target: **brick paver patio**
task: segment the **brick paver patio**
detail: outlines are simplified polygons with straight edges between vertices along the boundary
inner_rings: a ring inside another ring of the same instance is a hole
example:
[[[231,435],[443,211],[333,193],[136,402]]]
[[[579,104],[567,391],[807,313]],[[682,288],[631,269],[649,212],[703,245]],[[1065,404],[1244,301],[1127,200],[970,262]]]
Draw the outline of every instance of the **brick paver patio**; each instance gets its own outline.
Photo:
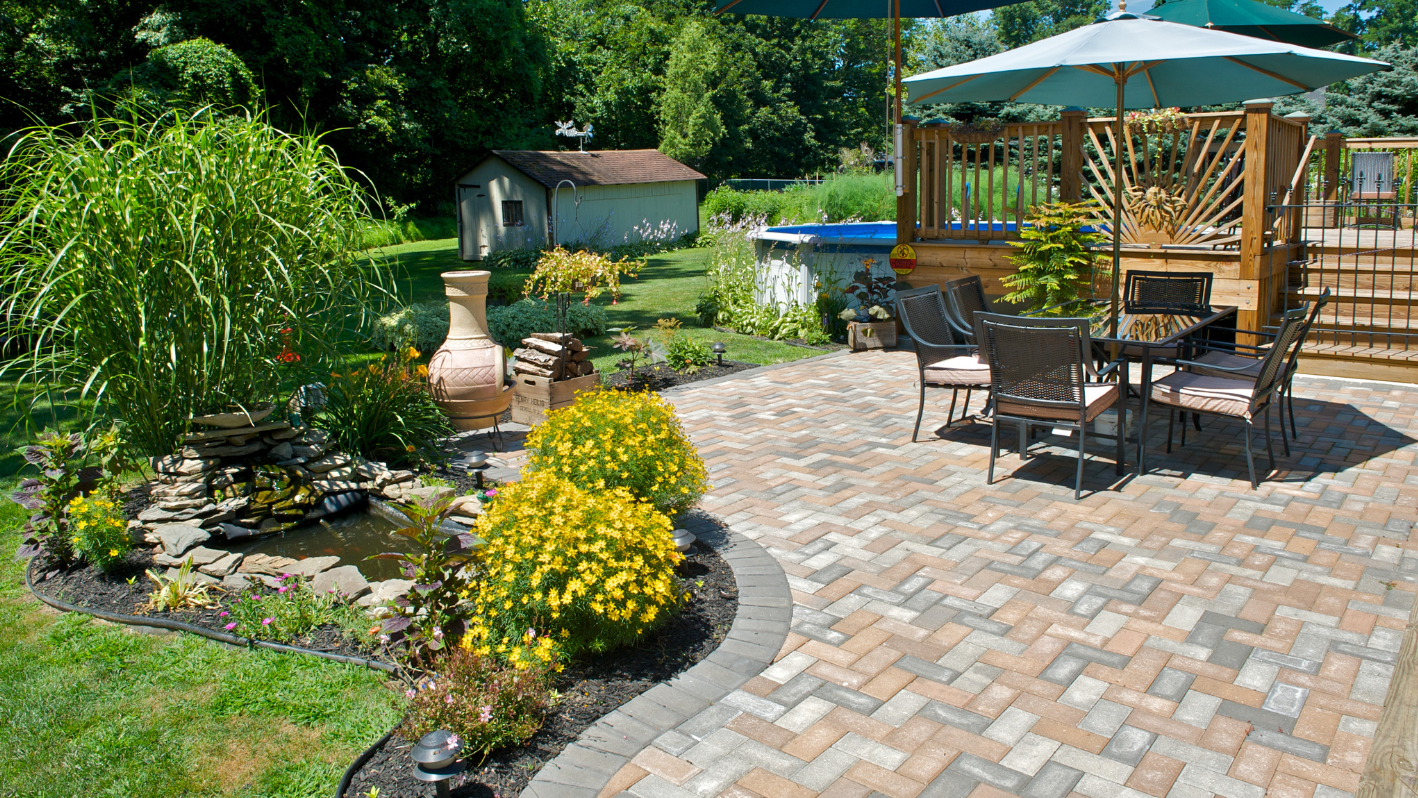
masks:
[[[774,665],[733,693],[656,739],[601,794],[659,798],[724,795],[738,798],[971,796],[1237,798],[1334,798],[1356,790],[1418,583],[1418,555],[1408,543],[1415,519],[1418,388],[1311,378],[1297,380],[1299,446],[1255,492],[1248,489],[1238,427],[1213,419],[1172,456],[1161,451],[1165,422],[1153,423],[1153,474],[1118,485],[1106,454],[1088,466],[1083,501],[1072,501],[1073,454],[1057,447],[1023,464],[1011,453],[1001,458],[994,486],[984,484],[989,427],[983,423],[929,435],[945,418],[936,393],[918,444],[909,442],[916,404],[914,356],[893,351],[816,359],[729,382],[690,387],[670,394],[711,469],[714,489],[702,506],[769,550],[787,573],[794,601],[792,631]]]

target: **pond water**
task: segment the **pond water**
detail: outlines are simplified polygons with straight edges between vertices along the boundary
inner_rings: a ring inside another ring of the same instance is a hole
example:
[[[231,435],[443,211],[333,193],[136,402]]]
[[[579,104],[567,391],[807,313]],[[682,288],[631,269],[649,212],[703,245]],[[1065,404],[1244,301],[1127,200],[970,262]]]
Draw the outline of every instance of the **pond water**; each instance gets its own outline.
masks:
[[[359,510],[339,517],[229,546],[230,550],[247,554],[258,553],[299,559],[321,556],[339,556],[341,565],[355,565],[370,582],[402,577],[397,562],[386,560],[365,560],[368,555],[379,553],[405,550],[410,541],[395,534],[399,526],[378,513],[367,510]]]

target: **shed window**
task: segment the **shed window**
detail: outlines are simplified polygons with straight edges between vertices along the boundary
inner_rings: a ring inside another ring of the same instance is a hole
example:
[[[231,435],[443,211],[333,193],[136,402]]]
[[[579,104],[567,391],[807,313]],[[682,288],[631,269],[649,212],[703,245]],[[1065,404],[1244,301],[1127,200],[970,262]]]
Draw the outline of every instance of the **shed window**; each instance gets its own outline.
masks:
[[[502,225],[505,227],[520,227],[524,225],[523,208],[523,201],[502,201]]]

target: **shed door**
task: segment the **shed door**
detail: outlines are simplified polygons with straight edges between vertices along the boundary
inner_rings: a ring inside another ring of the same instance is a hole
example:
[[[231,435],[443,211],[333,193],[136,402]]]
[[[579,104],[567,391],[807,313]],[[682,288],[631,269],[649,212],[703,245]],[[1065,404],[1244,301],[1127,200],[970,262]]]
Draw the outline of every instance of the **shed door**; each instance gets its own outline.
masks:
[[[462,247],[464,260],[481,261],[490,253],[494,239],[496,221],[491,202],[484,187],[480,185],[459,185],[459,194],[460,214],[464,222]]]

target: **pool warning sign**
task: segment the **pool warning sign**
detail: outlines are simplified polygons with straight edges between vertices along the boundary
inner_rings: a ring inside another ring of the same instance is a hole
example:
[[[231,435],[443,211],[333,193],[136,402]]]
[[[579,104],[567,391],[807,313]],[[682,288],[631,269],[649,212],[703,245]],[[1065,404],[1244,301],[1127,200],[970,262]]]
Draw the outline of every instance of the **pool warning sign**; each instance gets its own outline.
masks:
[[[899,244],[890,251],[889,261],[891,268],[899,275],[908,275],[915,269],[917,261],[914,249],[909,244]]]

